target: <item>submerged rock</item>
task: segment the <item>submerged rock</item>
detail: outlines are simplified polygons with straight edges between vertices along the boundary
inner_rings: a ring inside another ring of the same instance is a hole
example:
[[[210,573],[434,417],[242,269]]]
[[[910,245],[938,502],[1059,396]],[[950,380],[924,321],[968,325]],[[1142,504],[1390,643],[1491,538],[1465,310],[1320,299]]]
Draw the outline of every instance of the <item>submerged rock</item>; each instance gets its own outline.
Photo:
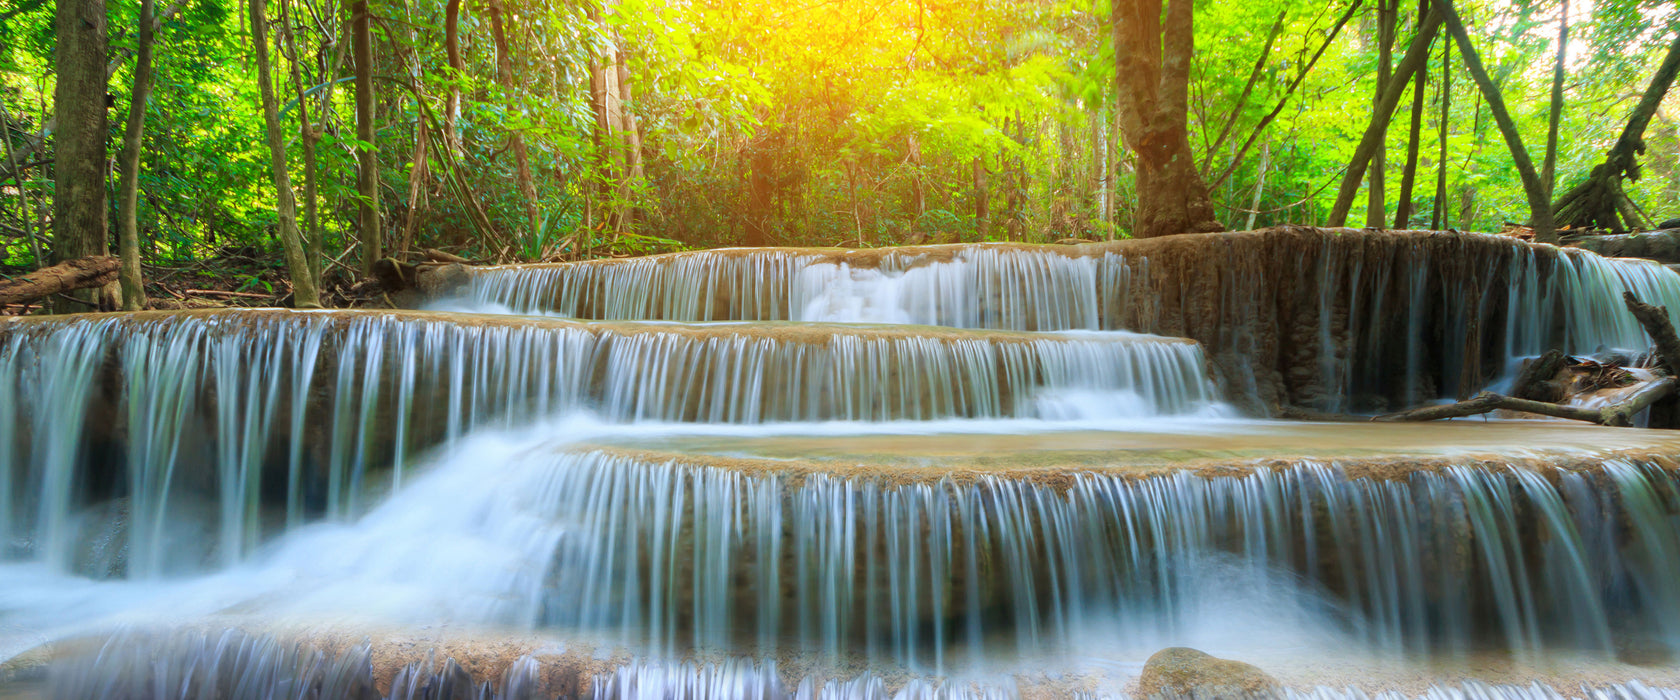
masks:
[[[1277,681],[1257,667],[1243,662],[1218,658],[1194,649],[1182,647],[1172,647],[1157,652],[1147,661],[1139,681],[1138,696],[1150,698],[1192,698],[1273,697],[1279,689]]]

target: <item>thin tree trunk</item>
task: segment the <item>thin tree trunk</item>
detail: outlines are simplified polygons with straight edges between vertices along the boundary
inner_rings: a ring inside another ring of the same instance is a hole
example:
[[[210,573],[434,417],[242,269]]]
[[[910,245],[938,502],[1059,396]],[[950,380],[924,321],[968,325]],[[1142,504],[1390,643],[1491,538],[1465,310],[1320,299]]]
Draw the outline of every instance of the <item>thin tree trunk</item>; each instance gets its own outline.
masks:
[[[20,202],[21,222],[25,227],[35,268],[40,269],[47,266],[48,262],[40,241],[45,235],[45,225],[36,226],[39,222],[38,218],[31,215],[31,200],[27,183],[23,180],[17,151],[10,138],[0,138],[0,142],[4,143],[11,172],[19,174],[18,193]],[[3,100],[0,100],[0,125],[9,124],[11,120],[9,112],[6,108]],[[36,201],[36,209],[44,213],[46,205]]]
[[[1264,190],[1270,162],[1270,142],[1266,142],[1262,146],[1260,157],[1259,172],[1245,227],[1246,230],[1253,230],[1255,225]]]
[[[1680,34],[1677,34],[1666,55],[1617,141],[1607,153],[1605,161],[1593,169],[1588,178],[1558,199],[1554,209],[1559,220],[1569,225],[1580,227],[1594,226],[1619,231],[1640,226],[1643,222],[1637,212],[1632,212],[1621,184],[1623,178],[1636,181],[1642,176],[1637,157],[1646,147],[1643,134],[1680,70]]]
[[[1281,33],[1286,16],[1286,12],[1280,12],[1269,32],[1260,54],[1238,98],[1228,114],[1223,127],[1217,137],[1205,152],[1201,171],[1203,178],[1207,177],[1215,154],[1220,150],[1240,116],[1241,112],[1263,72],[1267,63],[1277,36]]]
[[[277,101],[271,77],[267,41],[266,0],[249,0],[249,14],[259,89],[261,95],[266,138],[271,160],[271,175],[277,198],[276,207],[279,233],[293,286],[294,308],[320,308],[319,293],[309,265],[297,225],[295,202],[287,166],[284,138],[277,110]]]
[[[361,247],[361,273],[363,277],[372,277],[374,263],[383,256],[380,207],[376,111],[377,105],[373,79],[373,59],[369,12],[367,0],[354,0],[351,5],[351,35],[353,58],[355,65],[357,138],[362,142],[358,148],[358,228]]]
[[[923,168],[920,144],[916,135],[913,133],[907,136],[907,160],[911,168],[912,199],[910,216],[908,243],[921,243],[924,237],[919,229],[920,220],[926,209]]]
[[[1449,29],[1458,44],[1466,69],[1482,92],[1498,128],[1506,142],[1519,175],[1531,210],[1530,226],[1534,229],[1536,242],[1555,243],[1557,238],[1549,196],[1530,158],[1515,124],[1506,108],[1499,89],[1487,74],[1454,7],[1452,0],[1438,0]]]
[[[106,91],[107,22],[105,0],[58,0],[55,12],[55,53],[56,81],[54,104],[57,123],[53,228],[53,263],[108,254],[105,174],[107,127]],[[54,305],[60,313],[86,310],[82,305],[61,301]],[[95,294],[79,290],[74,296],[89,304],[95,302]]]
[[[1443,21],[1441,12],[1432,12],[1422,25],[1399,65],[1372,117],[1343,178],[1334,207],[1327,221],[1329,227],[1345,226],[1349,211],[1365,174],[1366,167],[1383,144],[1387,128],[1408,81],[1429,56],[1429,48]]]
[[[303,224],[301,230],[312,279],[320,279],[323,273],[324,257],[322,250],[322,235],[318,206],[318,167],[316,147],[320,134],[312,120],[302,72],[300,56],[297,48],[296,33],[291,16],[290,0],[280,0],[283,42],[289,54],[290,71],[299,117],[299,143],[302,151],[304,171],[303,204]]]
[[[1559,29],[1553,70],[1546,150],[1541,175],[1548,196],[1555,192],[1555,172],[1561,115],[1563,108],[1563,90],[1565,75],[1565,67],[1569,28],[1569,0],[1562,0],[1561,5]]]
[[[127,311],[143,310],[146,302],[140,260],[138,222],[138,187],[140,156],[144,124],[153,78],[152,54],[154,39],[153,25],[154,0],[142,0],[140,8],[140,29],[137,44],[137,61],[129,111],[127,117],[120,156],[119,199],[119,238],[121,263],[120,278],[122,293],[122,308]]]
[[[541,225],[536,192],[530,169],[527,148],[522,133],[515,130],[510,133],[511,149],[515,157],[517,184],[524,198],[527,217],[527,228],[529,240],[534,242],[540,239]],[[503,19],[503,8],[500,0],[490,0],[488,7],[491,19],[491,26],[497,54],[498,79],[509,96],[515,95],[517,90]]]
[[[979,240],[985,240],[989,234],[989,215],[990,193],[988,171],[985,162],[984,156],[976,156],[973,162],[973,176],[975,195],[975,210],[976,232]]]
[[[609,107],[610,82],[607,74],[608,70],[597,51],[591,50],[588,66],[590,77],[590,100],[594,118],[594,127],[592,135],[597,172],[593,202],[597,207],[608,204],[613,192],[615,182],[612,152],[614,130]],[[601,25],[600,11],[595,2],[586,2],[586,14],[592,26]],[[748,230],[749,240],[764,235],[761,228],[755,229],[753,224],[749,223]],[[609,207],[603,214],[609,225],[616,223],[612,211]]]
[[[1374,108],[1380,107],[1382,99],[1391,83],[1405,83],[1404,79],[1395,81],[1392,75],[1393,46],[1395,41],[1398,0],[1378,0],[1378,40],[1379,46],[1377,86],[1373,99]],[[1385,179],[1387,122],[1385,122],[1381,141],[1371,157],[1368,172],[1368,190],[1366,226],[1372,228],[1381,228],[1386,224]]]
[[[1432,230],[1441,230],[1446,226],[1447,172],[1449,149],[1451,93],[1451,59],[1453,48],[1452,42],[1443,42],[1440,87],[1440,105],[1438,123],[1438,144],[1436,189],[1432,213],[1431,226]]]
[[[446,52],[449,69],[449,92],[443,117],[444,125],[444,136],[452,153],[458,153],[460,149],[460,140],[457,128],[461,97],[458,84],[464,73],[459,37],[459,19],[462,0],[448,0],[445,9],[445,36]]]
[[[1305,66],[1299,70],[1284,91],[1283,95],[1271,111],[1259,122],[1233,156],[1222,172],[1207,184],[1210,190],[1218,188],[1235,173],[1249,150],[1259,137],[1276,118],[1280,114],[1300,85],[1361,5],[1361,0],[1354,0],[1333,26],[1330,32]]]
[[[1427,56],[1416,72],[1413,87],[1410,128],[1408,134],[1407,159],[1403,170],[1394,226],[1397,230],[1410,228],[1414,205],[1413,200],[1421,146],[1421,132],[1425,108],[1425,100],[1428,72]],[[1421,27],[1429,13],[1429,0],[1420,0],[1417,25]]]
[[[415,148],[411,166],[406,215],[399,245],[396,253],[405,253],[410,249],[414,230],[418,217],[422,191],[421,183],[425,180],[428,168],[428,158],[427,154],[428,136],[425,119],[417,119],[415,126]]]
[[[624,150],[624,176],[620,182],[619,200],[623,203],[622,214],[619,219],[617,231],[627,230],[634,225],[634,209],[629,205],[632,195],[631,188],[642,177],[643,171],[641,136],[635,115],[631,108],[633,101],[633,90],[631,85],[626,52],[621,47],[617,54],[617,72],[620,101],[620,119],[625,137]]]

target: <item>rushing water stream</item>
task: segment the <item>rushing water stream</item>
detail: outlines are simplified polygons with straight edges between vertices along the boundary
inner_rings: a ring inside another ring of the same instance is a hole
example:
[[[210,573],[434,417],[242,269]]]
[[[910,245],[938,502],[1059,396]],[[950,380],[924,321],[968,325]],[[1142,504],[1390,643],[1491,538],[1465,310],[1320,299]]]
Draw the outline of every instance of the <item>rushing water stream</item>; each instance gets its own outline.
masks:
[[[1623,289],[1680,310],[1680,277],[1664,268],[1479,239],[1471,270],[1496,269],[1503,291],[1450,275],[1429,245],[1377,255],[1327,246],[1312,259],[1317,305],[1267,317],[1241,273],[1215,275],[1230,306],[1200,320],[1133,285],[1175,277],[1165,255],[982,247],[894,252],[853,260],[832,251],[743,251],[484,272],[445,311],[164,313],[16,320],[0,325],[0,656],[28,660],[39,643],[61,640],[47,675],[18,676],[22,693],[62,697],[920,697],[1119,696],[1153,650],[1183,644],[1258,662],[1294,685],[1394,689],[1437,697],[1554,697],[1533,679],[1586,683],[1603,697],[1670,697],[1680,678],[1680,439],[1658,432],[1523,422],[1429,426],[1308,425],[1264,420],[1232,407],[1270,394],[1344,411],[1361,402],[1424,398],[1557,344],[1577,351],[1644,347],[1643,333],[1618,306]],[[1203,327],[1241,308],[1282,326]],[[1461,322],[1497,334],[1453,340],[1444,310],[1456,306]],[[1202,343],[1122,330],[1200,332]],[[1274,380],[1237,378],[1275,357]]]

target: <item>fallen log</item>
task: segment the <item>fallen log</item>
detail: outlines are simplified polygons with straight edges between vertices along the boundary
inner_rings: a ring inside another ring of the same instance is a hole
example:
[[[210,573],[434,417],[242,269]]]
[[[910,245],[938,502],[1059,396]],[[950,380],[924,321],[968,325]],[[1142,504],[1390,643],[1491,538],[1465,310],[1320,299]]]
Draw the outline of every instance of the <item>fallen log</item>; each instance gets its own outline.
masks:
[[[106,256],[93,256],[70,260],[9,280],[0,281],[0,304],[12,304],[28,302],[55,294],[86,288],[103,286],[115,282],[120,264],[118,258]]]
[[[1676,392],[1677,384],[1675,377],[1663,377],[1649,383],[1622,401],[1599,408],[1572,406],[1507,396],[1485,391],[1469,399],[1451,404],[1427,406],[1376,417],[1372,420],[1382,422],[1417,422],[1478,415],[1502,409],[1619,427],[1631,427],[1633,417],[1659,400]]]
[[[466,258],[437,249],[429,248],[424,250],[424,255],[432,262],[447,264],[471,264],[474,262]]]
[[[188,295],[239,298],[266,299],[273,299],[277,296],[273,294],[216,290],[204,290],[188,289],[183,292]]]

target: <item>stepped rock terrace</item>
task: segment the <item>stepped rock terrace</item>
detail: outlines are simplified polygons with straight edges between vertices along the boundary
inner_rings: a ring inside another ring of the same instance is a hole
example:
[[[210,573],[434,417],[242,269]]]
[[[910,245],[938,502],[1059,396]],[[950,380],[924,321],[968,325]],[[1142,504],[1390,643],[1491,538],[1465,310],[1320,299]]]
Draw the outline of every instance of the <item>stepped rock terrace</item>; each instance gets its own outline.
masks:
[[[1680,311],[1680,276],[1652,261],[1619,260],[1483,234],[1285,227],[1268,230],[1069,245],[980,244],[871,249],[732,249],[569,264],[473,268],[464,294],[470,306],[598,319],[859,321],[1023,330],[1120,329],[1195,339],[1206,348],[1218,382],[1230,400],[1260,413],[1290,407],[1330,411],[1395,409],[1431,398],[1465,396],[1507,371],[1513,360],[1558,347],[1570,352],[1646,348],[1644,332],[1620,307],[1623,290]]]
[[[61,652],[34,689],[53,697],[125,697],[159,687],[328,688],[359,697],[656,697],[1121,697],[1155,650],[1187,644],[1277,670],[1289,687],[1397,689],[1443,697],[1555,697],[1529,680],[1604,688],[1597,697],[1667,697],[1680,672],[1680,440],[1674,433],[1502,418],[1428,425],[1282,422],[1254,417],[1298,407],[1346,413],[1457,395],[1508,378],[1522,359],[1553,347],[1610,357],[1642,354],[1650,341],[1617,298],[1624,290],[1680,310],[1680,277],[1664,267],[1478,235],[1276,228],[1270,231],[1077,246],[948,246],[879,251],[745,250],[470,272],[450,311],[224,311],[17,319],[0,324],[0,656],[75,636],[105,641]]]

